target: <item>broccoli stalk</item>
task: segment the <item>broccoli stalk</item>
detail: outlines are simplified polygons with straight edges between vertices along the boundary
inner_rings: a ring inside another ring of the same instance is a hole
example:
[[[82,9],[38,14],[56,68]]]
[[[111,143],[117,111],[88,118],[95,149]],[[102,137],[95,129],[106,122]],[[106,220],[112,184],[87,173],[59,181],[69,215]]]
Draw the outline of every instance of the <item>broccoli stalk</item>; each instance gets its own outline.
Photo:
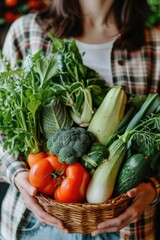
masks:
[[[56,131],[57,132],[50,137],[49,138],[47,142],[47,147],[51,154],[53,155],[57,155],[60,162],[65,162],[69,164],[71,164],[77,162],[80,157],[87,152],[87,151],[92,144],[94,139],[93,134],[85,129],[86,128],[76,127],[72,127],[68,128],[62,128]]]

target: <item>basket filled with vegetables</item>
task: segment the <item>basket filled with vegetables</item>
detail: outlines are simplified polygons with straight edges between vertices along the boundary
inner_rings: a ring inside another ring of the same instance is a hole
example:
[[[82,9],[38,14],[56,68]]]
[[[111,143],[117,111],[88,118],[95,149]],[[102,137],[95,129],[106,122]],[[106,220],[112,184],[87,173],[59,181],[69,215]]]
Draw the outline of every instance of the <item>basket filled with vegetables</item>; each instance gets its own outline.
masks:
[[[157,93],[146,96],[131,96],[124,91],[122,87],[117,86],[108,88],[95,71],[85,66],[74,40],[72,41],[61,40],[50,34],[53,44],[52,53],[45,57],[41,51],[33,56],[28,56],[19,68],[11,69],[7,62],[3,59],[7,70],[0,74],[0,122],[0,129],[7,137],[4,143],[4,150],[7,150],[16,157],[23,155],[29,166],[29,179],[31,184],[36,187],[38,191],[37,198],[41,206],[50,214],[62,220],[72,233],[90,233],[95,230],[99,223],[109,218],[113,218],[125,211],[131,201],[125,192],[151,176],[155,170],[158,162],[160,143],[160,114],[159,109],[160,97]]]

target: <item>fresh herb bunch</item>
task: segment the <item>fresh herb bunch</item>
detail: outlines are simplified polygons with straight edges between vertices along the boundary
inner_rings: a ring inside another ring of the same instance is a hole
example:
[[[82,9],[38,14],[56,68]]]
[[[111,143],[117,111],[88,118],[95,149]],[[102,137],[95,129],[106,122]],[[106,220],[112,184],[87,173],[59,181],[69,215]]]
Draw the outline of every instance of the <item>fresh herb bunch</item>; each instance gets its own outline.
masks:
[[[134,128],[127,131],[122,135],[118,137],[128,144],[127,145],[128,152],[127,154],[129,158],[132,154],[138,153],[136,152],[141,153],[148,157],[150,160],[152,169],[156,170],[157,162],[159,158],[160,154],[160,112],[156,112],[158,113],[152,113],[150,114],[140,121],[141,122],[134,127]]]
[[[6,134],[7,138],[4,144],[4,149],[10,149],[10,152],[15,156],[21,152],[26,154],[30,151],[34,153],[39,152],[41,148],[44,144],[44,138],[42,137],[40,123],[41,122],[40,115],[41,108],[52,100],[54,93],[50,87],[51,82],[50,80],[56,73],[56,65],[55,56],[52,54],[44,58],[44,56],[39,52],[33,56],[29,56],[24,62],[23,66],[16,69],[10,69],[9,64],[5,63],[7,67],[6,72],[1,72],[0,77],[0,110],[1,108],[0,117],[0,130]]]

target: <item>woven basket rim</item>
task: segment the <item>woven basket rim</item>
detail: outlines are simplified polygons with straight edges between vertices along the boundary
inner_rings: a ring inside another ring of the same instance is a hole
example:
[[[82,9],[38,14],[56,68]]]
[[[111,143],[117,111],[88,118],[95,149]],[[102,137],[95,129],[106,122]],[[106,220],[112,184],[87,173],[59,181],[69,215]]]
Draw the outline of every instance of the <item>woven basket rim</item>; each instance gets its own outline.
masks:
[[[100,204],[94,203],[83,202],[79,203],[70,203],[60,202],[53,199],[48,196],[45,195],[41,193],[38,193],[36,197],[39,198],[41,198],[42,202],[44,199],[44,204],[54,205],[58,205],[65,206],[67,209],[67,206],[71,207],[71,206],[75,207],[76,206],[88,208],[86,207],[98,207],[102,208],[100,207],[113,206],[119,204],[125,201],[129,201],[132,199],[125,193],[124,193],[114,198],[112,198],[108,200],[103,203]]]

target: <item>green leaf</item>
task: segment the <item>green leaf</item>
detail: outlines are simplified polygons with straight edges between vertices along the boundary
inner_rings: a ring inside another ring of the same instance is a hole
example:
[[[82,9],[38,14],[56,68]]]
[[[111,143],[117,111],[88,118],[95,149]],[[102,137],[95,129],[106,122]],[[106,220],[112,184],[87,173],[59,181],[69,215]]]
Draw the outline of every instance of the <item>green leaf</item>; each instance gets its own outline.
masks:
[[[51,39],[53,43],[52,48],[52,52],[54,53],[58,52],[62,52],[64,49],[64,41],[57,37],[51,33],[48,34]]]
[[[44,107],[41,113],[41,117],[42,121],[41,120],[42,127],[44,134],[47,139],[55,133],[58,129],[66,127],[71,127],[73,123],[73,122],[68,114],[66,107],[59,101],[52,101],[51,103],[45,106]]]
[[[79,90],[76,94],[76,99],[75,108],[77,112],[81,112],[79,111],[83,108],[82,107],[84,100],[84,94],[82,90],[80,88]]]
[[[52,54],[51,54],[47,56],[43,59],[39,59],[39,61],[37,61],[34,67],[34,72],[37,73],[38,73],[40,80],[40,87],[43,87],[44,83],[51,79],[53,77],[57,74],[57,65],[56,56]]]

